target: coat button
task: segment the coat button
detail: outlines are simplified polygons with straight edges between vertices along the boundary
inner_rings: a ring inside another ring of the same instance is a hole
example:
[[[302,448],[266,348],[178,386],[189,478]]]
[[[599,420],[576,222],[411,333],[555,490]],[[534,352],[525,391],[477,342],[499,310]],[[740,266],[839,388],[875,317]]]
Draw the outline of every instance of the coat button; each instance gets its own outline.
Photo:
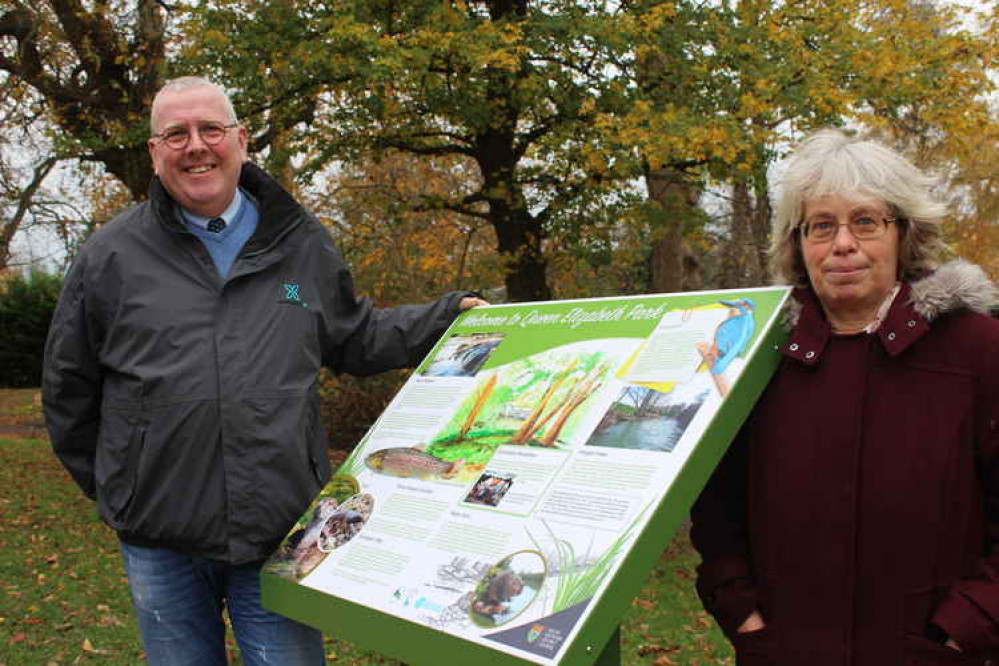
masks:
[[[805,356],[806,359],[810,359],[814,357],[815,356],[815,352],[814,351],[810,351],[806,353]]]
[[[916,321],[914,320],[909,320],[907,323],[908,327],[910,328],[914,328],[916,325]]]
[[[799,349],[799,345],[797,343],[793,343],[789,346],[789,350],[793,352],[798,350]]]
[[[896,336],[897,335],[893,332],[889,332],[887,336],[887,338],[891,341],[895,340]]]

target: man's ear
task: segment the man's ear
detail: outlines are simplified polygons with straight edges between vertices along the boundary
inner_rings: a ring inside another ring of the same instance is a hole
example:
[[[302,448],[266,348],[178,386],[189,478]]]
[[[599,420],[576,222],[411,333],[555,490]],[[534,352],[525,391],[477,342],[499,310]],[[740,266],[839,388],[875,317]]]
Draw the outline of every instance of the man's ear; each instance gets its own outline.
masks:
[[[246,129],[241,123],[238,127],[238,134],[237,136],[239,144],[243,153],[243,161],[245,162],[249,161],[248,154],[248,134]]]

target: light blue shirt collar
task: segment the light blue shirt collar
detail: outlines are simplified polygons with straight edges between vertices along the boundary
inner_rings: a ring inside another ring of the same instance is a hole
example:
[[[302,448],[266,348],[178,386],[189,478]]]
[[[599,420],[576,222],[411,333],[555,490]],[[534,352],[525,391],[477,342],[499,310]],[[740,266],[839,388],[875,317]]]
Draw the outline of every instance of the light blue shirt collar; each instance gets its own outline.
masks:
[[[220,216],[224,219],[227,225],[230,225],[238,213],[242,204],[244,196],[240,188],[237,188],[232,202]],[[180,206],[181,215],[182,214],[186,220],[202,229],[206,229],[210,218],[197,215]]]

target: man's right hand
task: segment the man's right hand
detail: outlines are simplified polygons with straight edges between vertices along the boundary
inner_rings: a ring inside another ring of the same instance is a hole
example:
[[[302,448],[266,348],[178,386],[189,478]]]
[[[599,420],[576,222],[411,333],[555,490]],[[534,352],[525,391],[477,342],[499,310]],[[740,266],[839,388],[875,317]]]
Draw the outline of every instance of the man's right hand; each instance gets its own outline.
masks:
[[[755,609],[738,628],[736,633],[741,634],[750,633],[764,629],[766,625],[759,611]]]

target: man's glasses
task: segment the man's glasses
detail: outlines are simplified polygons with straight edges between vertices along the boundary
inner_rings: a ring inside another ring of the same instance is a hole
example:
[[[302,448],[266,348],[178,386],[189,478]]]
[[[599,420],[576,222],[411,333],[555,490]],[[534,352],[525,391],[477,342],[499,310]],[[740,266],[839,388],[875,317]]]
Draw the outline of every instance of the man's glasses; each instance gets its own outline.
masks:
[[[239,123],[224,124],[216,122],[207,122],[198,125],[197,130],[199,137],[206,145],[213,146],[219,144],[226,136],[228,129],[236,127]],[[153,139],[157,139],[172,149],[179,150],[184,148],[189,144],[191,133],[187,127],[171,127],[160,133],[151,135]]]
[[[809,243],[816,244],[830,242],[837,234],[840,226],[845,226],[856,240],[871,240],[881,237],[885,232],[888,225],[895,222],[894,218],[887,216],[860,215],[845,223],[841,223],[833,219],[806,220],[797,227],[804,240]]]

